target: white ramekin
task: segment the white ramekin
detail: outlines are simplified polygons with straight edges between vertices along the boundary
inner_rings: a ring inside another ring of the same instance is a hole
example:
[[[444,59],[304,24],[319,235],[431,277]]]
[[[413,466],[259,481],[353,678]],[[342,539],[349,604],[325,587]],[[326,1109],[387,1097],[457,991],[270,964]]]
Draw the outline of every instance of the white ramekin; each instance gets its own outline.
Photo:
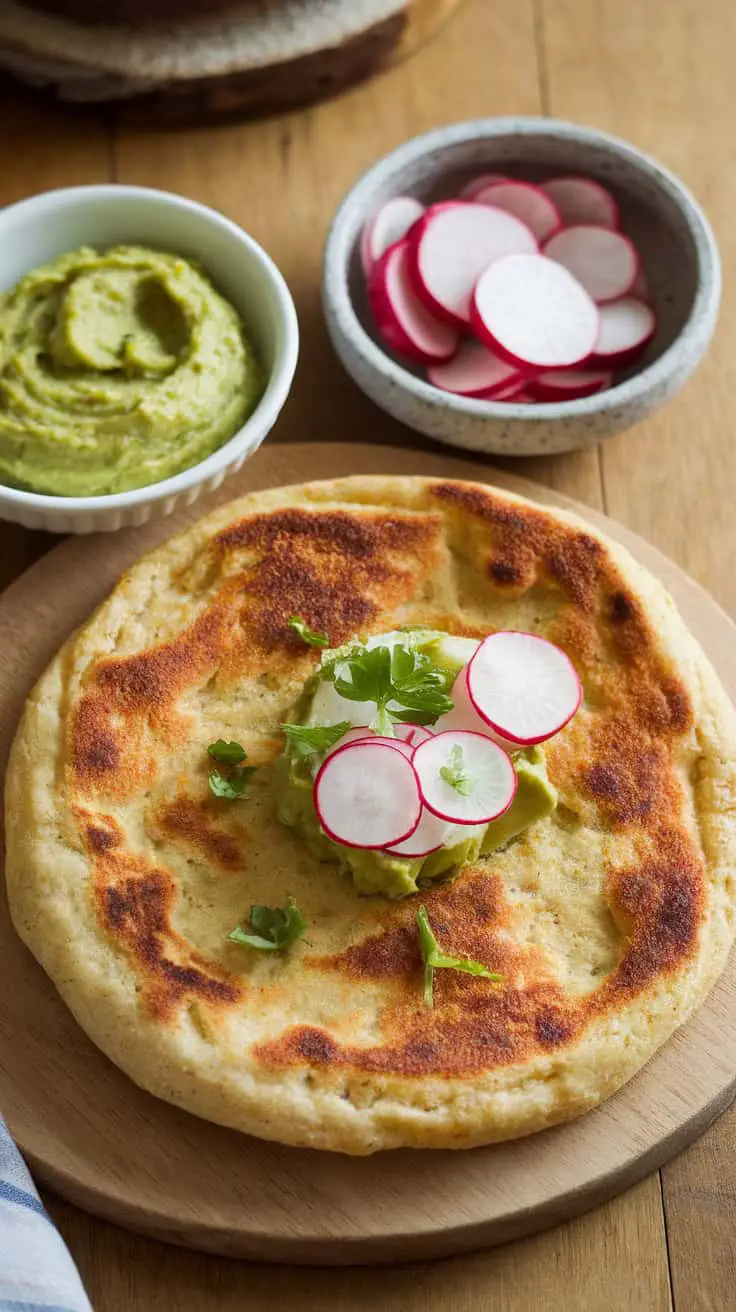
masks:
[[[264,395],[250,418],[232,438],[205,460],[177,475],[145,487],[113,495],[69,498],[39,494],[0,485],[0,519],[56,533],[87,533],[136,526],[190,504],[237,471],[270,433],[288,396],[297,363],[299,338],[297,317],[291,294],[277,267],[258,243],[225,216],[186,198],[162,191],[121,185],[71,187],[35,196],[0,211],[0,292],[13,287],[25,273],[85,244],[101,248],[125,242],[166,249],[198,260],[242,316],[249,337],[269,378]]]

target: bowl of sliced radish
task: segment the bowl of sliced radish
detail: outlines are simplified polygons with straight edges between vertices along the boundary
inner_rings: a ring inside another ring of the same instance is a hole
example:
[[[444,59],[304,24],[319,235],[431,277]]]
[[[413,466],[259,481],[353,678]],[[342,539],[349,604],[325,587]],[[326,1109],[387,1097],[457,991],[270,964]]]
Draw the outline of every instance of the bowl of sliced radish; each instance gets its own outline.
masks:
[[[490,453],[528,456],[586,448],[637,422],[677,392],[701,360],[715,327],[720,299],[720,259],[709,223],[697,202],[673,174],[629,144],[595,130],[553,120],[501,118],[460,123],[415,138],[382,159],[360,179],[341,204],[328,237],[323,271],[323,304],[332,344],[350,376],[374,402],[410,427],[453,446]]]

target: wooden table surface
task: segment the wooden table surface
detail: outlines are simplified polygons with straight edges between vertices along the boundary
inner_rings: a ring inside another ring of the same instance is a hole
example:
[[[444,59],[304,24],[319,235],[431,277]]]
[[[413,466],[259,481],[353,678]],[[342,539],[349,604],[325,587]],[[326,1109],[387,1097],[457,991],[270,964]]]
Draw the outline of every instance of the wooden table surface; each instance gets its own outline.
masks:
[[[732,490],[736,484],[734,373],[736,321],[729,274],[736,277],[736,182],[733,169],[733,68],[736,51],[736,5],[730,0],[469,0],[442,34],[411,62],[327,105],[261,122],[167,132],[144,129],[130,118],[92,118],[48,108],[9,88],[0,89],[0,204],[55,186],[110,180],[169,188],[219,208],[261,240],[281,267],[295,294],[303,332],[302,358],[293,397],[272,440],[364,440],[419,445],[419,440],[372,408],[345,377],[331,353],[320,316],[318,289],[321,251],[326,225],[342,194],[366,165],[407,137],[451,120],[483,115],[547,113],[611,130],[658,156],[693,188],[715,225],[725,265],[726,300],[715,345],[684,393],[652,419],[593,453],[526,461],[516,469],[610,513],[658,545],[706,586],[732,616],[736,611]],[[302,1271],[240,1264],[175,1250],[130,1236],[50,1198],[49,1205],[79,1265],[97,1312],[210,1312],[274,1312],[287,1308],[348,1312],[526,1312],[544,1305],[556,1312],[724,1312],[736,1304],[736,1110],[732,1110],[680,1158],[607,1206],[541,1236],[469,1258],[389,1270]],[[4,525],[0,529],[0,585],[10,580],[53,541]]]

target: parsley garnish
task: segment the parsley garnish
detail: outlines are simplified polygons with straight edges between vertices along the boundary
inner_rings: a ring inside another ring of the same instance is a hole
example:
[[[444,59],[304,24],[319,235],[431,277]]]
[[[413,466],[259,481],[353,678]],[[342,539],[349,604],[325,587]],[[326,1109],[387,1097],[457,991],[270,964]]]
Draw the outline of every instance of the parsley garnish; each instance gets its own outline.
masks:
[[[329,646],[329,638],[327,634],[311,629],[305,620],[300,616],[294,615],[288,621],[288,626],[293,629],[306,644],[312,646],[320,648],[325,648]]]
[[[245,761],[247,754],[240,744],[235,742],[228,742],[220,739],[209,745],[207,749],[209,755],[215,760],[220,763],[238,765]]]
[[[242,798],[245,794],[247,786],[257,767],[243,765],[247,758],[247,754],[240,744],[220,739],[208,746],[208,754],[214,760],[229,767],[228,773],[224,774],[218,769],[213,769],[208,776],[209,787],[212,794],[220,799],[235,800]]]
[[[427,653],[413,647],[398,645],[394,647],[355,648],[335,664],[332,675],[336,691],[348,700],[376,702],[378,712],[369,726],[378,733],[392,736],[394,720],[430,724],[452,709],[453,703],[447,692],[453,680],[452,672],[435,667]]]
[[[306,756],[327,751],[338,742],[341,737],[351,728],[351,724],[348,720],[332,725],[325,726],[315,725],[283,724],[282,728],[290,744],[300,756]]]
[[[257,905],[251,907],[249,922],[250,934],[239,925],[227,936],[230,941],[264,951],[283,951],[304,934],[306,923],[294,899],[289,897],[286,908],[273,908]]]
[[[462,746],[455,744],[450,753],[447,764],[441,767],[439,773],[442,778],[461,795],[468,796],[473,792],[474,782],[465,770]]]
[[[425,906],[421,906],[417,913],[421,954],[425,968],[424,1001],[429,1008],[434,1006],[433,989],[433,980],[434,970],[438,968],[448,968],[488,979],[495,982],[503,982],[503,976],[492,972],[481,963],[467,958],[459,958],[443,953],[431,928]]]

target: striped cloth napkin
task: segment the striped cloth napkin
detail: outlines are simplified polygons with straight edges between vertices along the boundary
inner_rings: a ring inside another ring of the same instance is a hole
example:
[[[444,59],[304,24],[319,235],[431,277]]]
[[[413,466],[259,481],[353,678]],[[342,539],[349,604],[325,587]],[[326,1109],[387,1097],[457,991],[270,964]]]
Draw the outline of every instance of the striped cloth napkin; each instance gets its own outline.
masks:
[[[0,1312],[93,1312],[78,1273],[66,1247],[43,1207],[27,1170],[0,1116]]]

